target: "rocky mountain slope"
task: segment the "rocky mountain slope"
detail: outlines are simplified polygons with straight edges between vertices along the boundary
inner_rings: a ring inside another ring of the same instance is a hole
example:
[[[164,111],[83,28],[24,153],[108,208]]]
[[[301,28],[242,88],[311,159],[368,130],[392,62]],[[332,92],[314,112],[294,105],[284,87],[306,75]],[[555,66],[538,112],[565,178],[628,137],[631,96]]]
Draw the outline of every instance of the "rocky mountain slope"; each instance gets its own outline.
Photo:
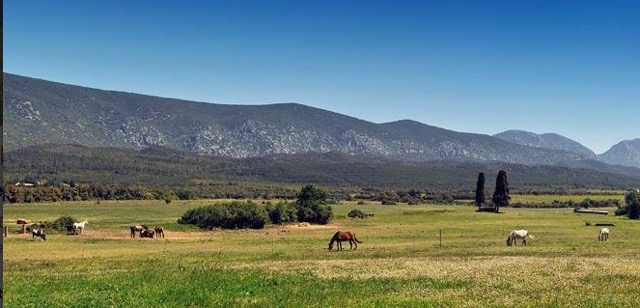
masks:
[[[406,120],[382,124],[376,124],[337,113],[293,103],[252,106],[213,104],[94,89],[52,82],[4,73],[3,98],[5,151],[43,143],[66,144],[71,143],[94,147],[142,148],[155,145],[201,154],[240,158],[280,154],[340,152],[365,156],[415,161],[447,160],[468,161],[498,161],[523,164],[553,164],[592,158],[591,153],[574,152],[515,144],[492,136],[457,132]]]
[[[598,156],[601,160],[611,164],[616,164],[630,166],[640,167],[640,137],[635,139],[622,141],[611,148],[606,152]]]
[[[519,130],[509,130],[493,135],[493,136],[509,142],[534,147],[551,149],[562,150],[575,153],[591,159],[595,159],[596,155],[594,152],[581,144],[575,141],[555,133],[548,133],[540,134]]]

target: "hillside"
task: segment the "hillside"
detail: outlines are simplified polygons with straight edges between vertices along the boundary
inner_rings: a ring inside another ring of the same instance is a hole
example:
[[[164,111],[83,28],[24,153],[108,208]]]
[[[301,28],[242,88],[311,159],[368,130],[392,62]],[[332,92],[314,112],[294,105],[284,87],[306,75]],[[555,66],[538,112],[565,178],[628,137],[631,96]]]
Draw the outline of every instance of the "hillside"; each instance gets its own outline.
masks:
[[[598,188],[607,189],[626,189],[640,183],[640,168],[630,168],[609,172],[578,168],[546,166],[530,166],[492,162],[463,162],[453,161],[407,162],[358,156],[342,153],[283,154],[239,159],[226,157],[202,156],[162,147],[153,147],[140,150],[109,148],[92,148],[75,145],[40,145],[7,152],[5,156],[5,181],[12,183],[28,178],[35,179],[41,177],[46,179],[68,182],[73,181],[89,183],[185,187],[203,185],[225,185],[232,182],[261,183],[265,185],[297,185],[311,183],[333,187],[351,187],[381,189],[388,188],[411,189],[435,189],[473,191],[478,172],[485,172],[488,179],[494,178],[501,168],[509,173],[509,180],[514,191]]]
[[[290,154],[339,152],[357,155],[412,161],[451,160],[464,161],[499,161],[522,164],[556,164],[560,162],[590,158],[582,154],[514,144],[488,135],[456,132],[411,121],[377,124],[328,111],[293,103],[254,106],[213,104],[94,89],[63,84],[4,73],[4,144],[6,151],[46,143],[63,144],[71,143],[94,147],[111,147],[139,149],[151,146],[161,146],[202,155],[211,155],[237,158],[256,157],[278,154]]]

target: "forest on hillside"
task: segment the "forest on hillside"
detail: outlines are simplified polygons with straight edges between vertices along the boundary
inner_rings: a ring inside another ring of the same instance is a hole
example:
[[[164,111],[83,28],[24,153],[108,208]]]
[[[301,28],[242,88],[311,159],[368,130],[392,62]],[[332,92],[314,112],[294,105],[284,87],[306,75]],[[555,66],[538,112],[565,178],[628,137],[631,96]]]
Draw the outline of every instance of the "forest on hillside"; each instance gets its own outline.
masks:
[[[408,201],[418,195],[427,200],[473,199],[477,172],[485,172],[488,179],[494,179],[500,169],[508,171],[512,192],[562,194],[572,192],[584,192],[590,189],[607,190],[626,190],[639,182],[640,178],[627,175],[599,172],[593,170],[563,167],[518,165],[512,164],[439,161],[425,162],[405,162],[376,158],[367,158],[341,153],[319,153],[247,158],[243,159],[196,155],[162,147],[152,147],[141,150],[109,148],[93,148],[75,145],[47,145],[24,148],[5,153],[4,186],[5,200],[9,202],[31,201],[138,199],[171,199],[199,197],[204,198],[294,198],[301,185],[312,184],[321,186],[335,199],[387,199]]]

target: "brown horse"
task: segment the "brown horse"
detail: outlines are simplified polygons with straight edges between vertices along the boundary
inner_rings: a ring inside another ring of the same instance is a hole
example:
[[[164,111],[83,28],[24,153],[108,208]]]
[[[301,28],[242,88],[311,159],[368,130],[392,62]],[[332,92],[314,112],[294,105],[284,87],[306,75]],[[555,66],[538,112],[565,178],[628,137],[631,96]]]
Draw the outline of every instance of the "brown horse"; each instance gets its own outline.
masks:
[[[155,237],[158,238],[163,238],[165,237],[164,232],[164,228],[161,226],[156,226],[154,229],[155,233]]]
[[[137,232],[140,234],[141,237],[142,231],[148,230],[148,227],[144,225],[133,225],[131,226],[130,227],[130,234],[131,238],[135,238],[136,231]]]
[[[140,232],[140,237],[143,238],[154,238],[154,235],[155,231],[153,230],[146,230],[146,229]]]
[[[339,231],[334,234],[329,243],[329,245],[328,250],[332,250],[334,242],[337,242],[337,249],[338,251],[343,250],[342,243],[344,241],[348,241],[350,245],[350,249],[353,249],[354,244],[355,245],[355,249],[357,249],[357,243],[363,243],[357,239],[354,232],[347,231],[345,232]]]

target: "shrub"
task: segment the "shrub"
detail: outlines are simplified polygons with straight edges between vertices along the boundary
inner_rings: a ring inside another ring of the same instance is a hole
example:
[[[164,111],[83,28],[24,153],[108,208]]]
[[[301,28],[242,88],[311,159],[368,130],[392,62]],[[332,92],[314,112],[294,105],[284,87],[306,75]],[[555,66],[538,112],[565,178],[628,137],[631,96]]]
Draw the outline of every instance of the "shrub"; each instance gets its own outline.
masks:
[[[280,224],[289,223],[297,221],[297,211],[294,205],[290,203],[283,202],[279,202],[275,204],[267,203],[266,207],[266,211],[271,223],[276,224]]]
[[[73,224],[77,222],[78,222],[74,217],[70,216],[62,216],[52,222],[45,222],[45,226],[47,229],[51,229],[59,231],[69,232],[73,231]]]
[[[217,205],[211,205],[188,210],[182,217],[178,219],[178,223],[183,224],[190,224],[195,225],[202,229],[211,230],[215,228],[232,229],[242,229],[246,228],[259,229],[263,228],[266,223],[267,219],[266,211],[261,207],[250,201],[246,202],[232,201],[234,202]]]
[[[356,209],[354,209],[350,211],[347,216],[351,218],[359,218],[363,219],[367,216],[366,215],[363,211]]]
[[[176,194],[177,198],[180,200],[194,200],[198,198],[198,197],[197,193],[187,190],[179,190]]]
[[[327,224],[333,215],[331,206],[327,205],[327,200],[325,191],[312,185],[304,186],[298,196],[298,199],[295,204],[298,221],[321,224]]]
[[[625,205],[619,205],[615,212],[614,211],[615,216],[624,216],[628,215],[628,207]]]

